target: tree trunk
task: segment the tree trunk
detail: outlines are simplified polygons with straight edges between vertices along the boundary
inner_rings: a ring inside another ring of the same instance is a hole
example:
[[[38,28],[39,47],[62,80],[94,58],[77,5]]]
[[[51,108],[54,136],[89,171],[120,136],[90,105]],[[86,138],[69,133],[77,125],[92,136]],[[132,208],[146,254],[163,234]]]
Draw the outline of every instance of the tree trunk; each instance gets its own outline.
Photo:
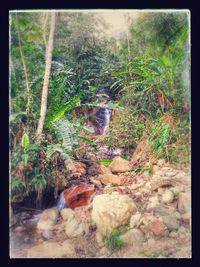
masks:
[[[45,119],[47,108],[47,107],[48,87],[50,74],[52,58],[53,45],[55,28],[56,20],[56,13],[55,12],[51,13],[51,22],[49,38],[47,47],[46,52],[46,62],[44,79],[42,93],[41,104],[40,117],[36,133],[36,140],[37,142],[40,141],[43,129]]]
[[[19,47],[20,54],[23,66],[25,79],[26,88],[27,98],[27,104],[26,111],[28,116],[30,115],[31,111],[31,104],[32,104],[31,102],[32,98],[30,90],[28,75],[25,59],[22,48],[21,39],[19,30],[18,25],[18,17],[16,12],[17,31]]]

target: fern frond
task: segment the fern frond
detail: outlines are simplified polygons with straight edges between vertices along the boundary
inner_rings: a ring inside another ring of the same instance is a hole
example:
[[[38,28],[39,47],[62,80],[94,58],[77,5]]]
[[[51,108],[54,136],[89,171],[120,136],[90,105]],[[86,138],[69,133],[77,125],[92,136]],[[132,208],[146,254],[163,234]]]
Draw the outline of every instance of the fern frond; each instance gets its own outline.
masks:
[[[75,138],[75,133],[74,129],[73,124],[68,121],[67,118],[63,118],[59,120],[53,122],[52,125],[56,133],[61,140],[62,142],[62,147],[68,151],[71,151],[73,147],[73,146],[78,144],[77,141],[76,136]]]

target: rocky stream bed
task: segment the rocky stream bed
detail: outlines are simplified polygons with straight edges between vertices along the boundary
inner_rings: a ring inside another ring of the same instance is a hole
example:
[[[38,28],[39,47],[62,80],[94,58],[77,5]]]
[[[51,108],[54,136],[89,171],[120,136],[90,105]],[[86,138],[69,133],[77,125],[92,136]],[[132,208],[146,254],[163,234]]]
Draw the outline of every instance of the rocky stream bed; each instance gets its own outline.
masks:
[[[191,258],[191,177],[190,170],[186,168],[179,168],[162,160],[155,160],[152,164],[151,169],[151,173],[144,171],[137,173],[129,161],[116,156],[108,167],[100,164],[98,174],[92,176],[90,175],[88,179],[90,185],[94,184],[97,189],[89,204],[81,207],[59,209],[55,207],[47,209],[41,212],[22,212],[11,216],[10,243],[10,258]],[[120,239],[121,245],[117,248],[114,240],[111,247],[108,244],[112,237],[113,231],[118,235],[116,243]],[[79,170],[80,176],[85,174],[83,165],[79,165]],[[19,220],[15,219],[18,217],[22,218]]]

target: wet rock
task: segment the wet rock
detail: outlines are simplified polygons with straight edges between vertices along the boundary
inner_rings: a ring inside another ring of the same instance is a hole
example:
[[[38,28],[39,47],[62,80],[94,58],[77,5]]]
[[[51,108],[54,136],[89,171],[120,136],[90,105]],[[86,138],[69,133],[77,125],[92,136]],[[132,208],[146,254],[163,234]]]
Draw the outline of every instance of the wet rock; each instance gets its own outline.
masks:
[[[142,216],[141,213],[137,212],[135,214],[131,216],[130,221],[130,228],[138,227],[140,222],[141,216]]]
[[[37,229],[42,230],[51,230],[56,223],[59,215],[59,213],[58,209],[54,208],[52,208],[44,210],[37,224]]]
[[[106,185],[108,184],[119,185],[121,184],[121,179],[118,175],[110,174],[109,173],[107,174],[99,175],[99,177],[102,183]]]
[[[57,242],[52,242],[46,241],[39,245],[33,247],[29,249],[28,250],[27,254],[27,258],[74,258],[76,255],[74,248],[70,241],[66,240],[66,241],[60,244]]]
[[[158,219],[155,219],[155,220],[149,223],[147,227],[148,227],[148,229],[152,234],[156,236],[160,236],[164,234],[166,228],[164,224]]]
[[[169,190],[165,190],[164,194],[162,196],[162,202],[166,204],[168,204],[172,202],[174,198],[174,194]]]
[[[63,191],[65,201],[66,201],[68,209],[69,208],[74,209],[74,208],[83,206],[88,205],[91,201],[96,191],[96,189],[94,185],[81,183],[81,184],[73,186]]]
[[[179,195],[178,200],[178,209],[180,213],[190,213],[191,211],[191,200],[189,191],[188,193],[183,193],[182,191]]]
[[[127,172],[132,170],[132,165],[131,167],[130,162],[120,157],[115,157],[112,162],[109,166],[109,168],[112,172],[113,173],[120,173]]]
[[[121,236],[121,240],[125,242],[123,243],[131,244],[144,242],[145,238],[144,239],[144,234],[141,230],[137,229],[132,229],[122,235]]]
[[[131,216],[133,214],[137,211],[137,208],[132,199],[130,198],[126,195],[120,195],[119,193],[115,192],[111,194],[104,194],[96,196],[95,197],[93,201],[92,218],[92,220],[96,223],[98,232],[99,232],[103,235],[110,235],[114,229],[124,224]]]

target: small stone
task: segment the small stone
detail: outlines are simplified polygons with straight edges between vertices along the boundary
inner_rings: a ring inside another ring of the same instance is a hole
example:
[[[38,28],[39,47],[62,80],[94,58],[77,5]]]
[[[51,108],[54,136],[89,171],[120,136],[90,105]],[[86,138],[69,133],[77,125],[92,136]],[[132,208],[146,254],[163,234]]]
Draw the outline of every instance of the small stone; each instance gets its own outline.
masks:
[[[173,238],[177,238],[178,237],[178,233],[173,231],[170,233],[169,232],[169,237]]]
[[[117,185],[121,185],[121,180],[120,176],[112,174],[108,174],[110,173],[107,174],[99,175],[99,177],[102,183],[106,185],[110,184]]]
[[[178,209],[180,213],[190,213],[191,211],[191,200],[189,191],[188,193],[183,193],[182,191],[179,195],[178,200]]]
[[[26,228],[22,226],[17,226],[15,229],[15,233],[20,233],[26,230]]]
[[[141,230],[137,229],[132,229],[122,235],[121,236],[121,240],[128,244],[134,244],[134,243],[138,244],[138,242],[144,242],[145,238],[144,240],[144,234]]]
[[[170,216],[162,216],[162,220],[165,225],[166,225],[168,229],[178,229],[180,224],[178,220],[173,216],[173,214]]]
[[[157,165],[160,167],[161,167],[165,164],[165,160],[164,159],[160,159],[157,161]]]
[[[152,238],[150,238],[147,240],[147,244],[150,246],[151,246],[155,245],[156,241]]]
[[[164,191],[162,187],[158,188],[158,195],[163,195]]]
[[[85,222],[78,221],[78,220],[74,218],[69,221],[66,221],[65,226],[65,232],[68,237],[71,238],[83,235],[88,233],[89,231],[89,225]]]
[[[112,162],[109,166],[109,168],[112,172],[113,173],[121,173],[125,172],[133,170],[132,169],[132,168],[129,161],[126,160],[120,157],[115,157]]]
[[[158,196],[154,196],[150,198],[149,197],[149,202],[147,208],[148,212],[150,210],[152,210],[159,205],[159,201]]]
[[[136,214],[132,215],[130,221],[130,228],[138,227],[139,225],[139,223],[141,218],[141,214],[142,213],[136,212]]]
[[[191,214],[189,213],[183,213],[185,214],[181,214],[181,219],[186,222],[189,223],[191,219]]]
[[[163,193],[162,199],[163,203],[168,204],[172,202],[174,198],[174,197],[173,193],[169,190],[165,190],[164,195]]]
[[[164,224],[158,219],[153,220],[155,221],[149,223],[148,226],[149,231],[152,233],[156,236],[164,235],[162,234],[164,233],[166,228]]]
[[[100,187],[98,188],[102,187],[102,183],[100,181],[93,177],[90,177],[89,179],[91,183],[92,183],[98,187]]]

